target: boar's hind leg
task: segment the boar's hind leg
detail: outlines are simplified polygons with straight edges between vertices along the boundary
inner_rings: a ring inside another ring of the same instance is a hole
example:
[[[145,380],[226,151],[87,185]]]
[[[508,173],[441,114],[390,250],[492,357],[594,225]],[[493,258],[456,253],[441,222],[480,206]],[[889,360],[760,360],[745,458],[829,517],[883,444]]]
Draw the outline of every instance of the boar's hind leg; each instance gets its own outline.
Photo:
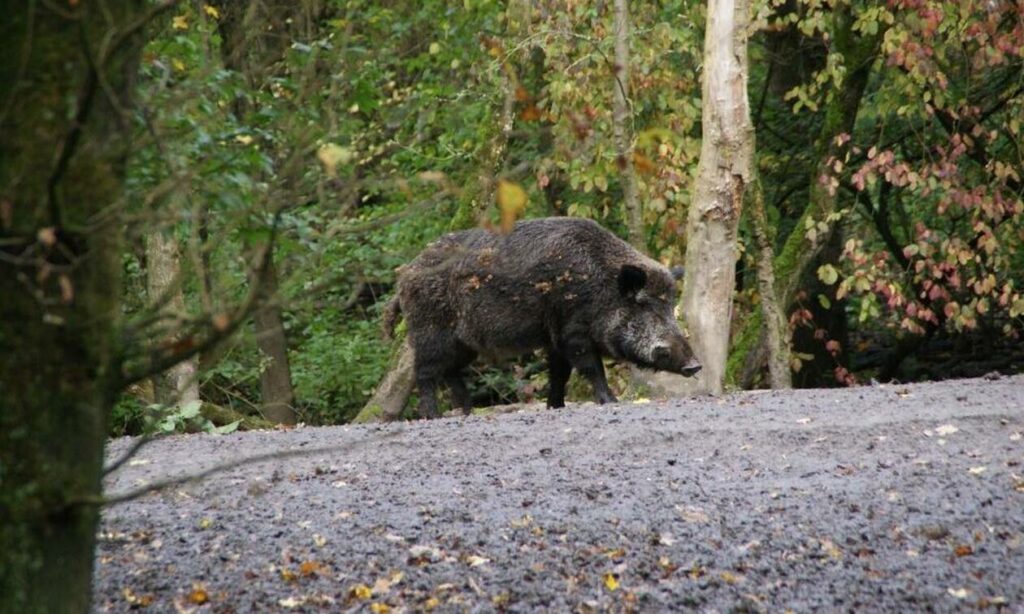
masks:
[[[573,367],[590,382],[594,390],[596,401],[601,404],[618,402],[608,386],[604,368],[600,354],[589,341],[572,340],[566,343],[565,354]]]
[[[436,393],[437,383],[436,378],[432,377],[417,377],[417,386],[419,394],[418,412],[421,418],[425,419],[437,417],[438,413]]]
[[[451,390],[453,405],[461,408],[464,415],[469,415],[472,410],[472,405],[471,398],[462,377],[460,372],[450,372],[445,378],[446,382]]]
[[[572,370],[572,366],[566,357],[559,351],[552,349],[548,351],[549,383],[550,385],[547,403],[548,408],[559,408],[564,407],[566,385]]]

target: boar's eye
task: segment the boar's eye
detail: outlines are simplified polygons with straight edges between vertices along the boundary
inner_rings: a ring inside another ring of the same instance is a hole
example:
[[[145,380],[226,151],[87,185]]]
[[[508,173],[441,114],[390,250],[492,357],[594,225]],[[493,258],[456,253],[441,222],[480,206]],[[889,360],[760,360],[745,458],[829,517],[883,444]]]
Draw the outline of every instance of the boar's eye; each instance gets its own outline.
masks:
[[[639,292],[646,285],[647,275],[643,269],[634,265],[626,264],[621,267],[618,277],[618,284],[621,295],[625,297],[636,299]]]

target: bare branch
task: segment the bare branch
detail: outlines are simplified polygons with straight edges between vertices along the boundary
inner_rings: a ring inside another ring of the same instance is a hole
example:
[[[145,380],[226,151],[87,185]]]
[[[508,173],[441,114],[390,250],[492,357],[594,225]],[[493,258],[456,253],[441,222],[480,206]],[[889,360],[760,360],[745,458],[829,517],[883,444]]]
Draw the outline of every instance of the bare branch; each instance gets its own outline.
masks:
[[[73,498],[66,502],[67,506],[89,505],[107,507],[135,500],[148,494],[181,485],[202,480],[216,474],[225,472],[245,465],[268,461],[353,450],[371,443],[379,443],[404,433],[404,429],[394,429],[379,436],[339,445],[276,451],[232,460],[213,466],[197,473],[178,476],[162,480],[121,493],[108,496]]]

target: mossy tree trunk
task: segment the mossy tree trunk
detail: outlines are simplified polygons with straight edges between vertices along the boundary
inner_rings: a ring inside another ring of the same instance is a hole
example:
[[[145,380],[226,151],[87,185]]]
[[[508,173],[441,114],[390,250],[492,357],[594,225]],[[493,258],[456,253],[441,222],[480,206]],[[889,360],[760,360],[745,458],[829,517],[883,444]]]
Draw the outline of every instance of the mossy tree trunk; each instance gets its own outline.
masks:
[[[792,388],[791,355],[788,327],[784,312],[777,299],[774,265],[774,250],[765,208],[763,188],[758,178],[751,187],[749,212],[757,251],[757,279],[761,302],[761,312],[766,324],[765,328],[770,384],[773,389]]]
[[[131,133],[130,94],[138,64],[147,10],[154,13],[162,7],[138,0],[85,1],[60,5],[6,1],[0,7],[0,36],[6,47],[0,63],[0,370],[0,587],[1,610],[13,612],[85,612],[89,610],[98,508],[81,500],[99,498],[108,414],[121,380],[117,339],[123,230],[120,200]]]
[[[828,103],[817,146],[817,166],[811,178],[808,204],[775,260],[776,297],[783,309],[788,309],[796,295],[800,280],[828,241],[836,225],[832,216],[839,208],[838,190],[821,181],[822,177],[830,176],[832,161],[843,158],[850,143],[848,139],[841,144],[836,139],[841,135],[850,135],[854,130],[861,101],[864,95],[884,31],[880,29],[875,36],[864,36],[853,30],[854,18],[849,5],[842,4],[832,12],[833,30],[832,52],[842,56],[847,72]],[[764,321],[761,313],[754,311],[739,333],[729,358],[727,380],[747,388],[756,370],[760,368],[760,360],[748,360],[753,356],[766,356],[760,346],[765,342]],[[813,225],[816,231],[808,236],[807,229]]]
[[[723,388],[731,320],[737,251],[737,232],[745,190],[751,181],[754,139],[747,93],[747,43],[750,5],[746,0],[710,0],[705,37],[702,88],[702,146],[693,202],[688,213],[687,230],[686,269],[682,305],[693,348],[703,367],[700,373],[700,388],[717,395]]]

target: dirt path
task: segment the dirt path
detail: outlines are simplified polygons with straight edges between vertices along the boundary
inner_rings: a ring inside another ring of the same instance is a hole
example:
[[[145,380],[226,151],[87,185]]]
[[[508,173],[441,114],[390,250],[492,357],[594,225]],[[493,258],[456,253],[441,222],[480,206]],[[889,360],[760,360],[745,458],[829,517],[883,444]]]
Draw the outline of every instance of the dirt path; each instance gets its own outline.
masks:
[[[755,393],[634,405],[576,407],[375,427],[307,428],[286,432],[180,436],[153,443],[108,481],[109,493],[245,456],[273,451],[338,446],[337,450],[247,466],[106,510],[97,562],[95,609],[120,611],[147,601],[151,611],[197,608],[203,611],[335,611],[346,608],[458,611],[614,610],[829,610],[950,611],[983,606],[1024,613],[1024,377],[920,385]],[[131,442],[122,439],[110,447],[115,459]]]

